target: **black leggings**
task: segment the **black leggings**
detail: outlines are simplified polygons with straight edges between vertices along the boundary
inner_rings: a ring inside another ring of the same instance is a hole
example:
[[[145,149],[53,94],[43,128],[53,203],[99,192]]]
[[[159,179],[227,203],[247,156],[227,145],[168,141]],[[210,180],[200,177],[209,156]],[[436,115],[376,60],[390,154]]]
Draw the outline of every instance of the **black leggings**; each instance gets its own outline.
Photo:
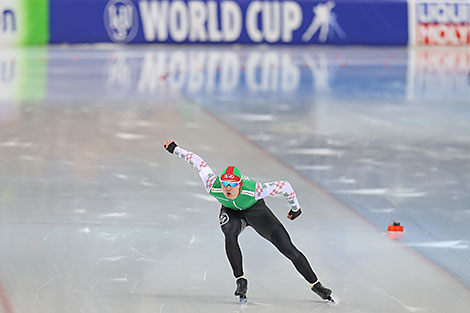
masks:
[[[242,211],[238,211],[222,206],[219,217],[221,228],[225,236],[225,247],[227,256],[232,268],[235,277],[243,276],[242,254],[238,242],[238,236],[246,226],[251,226],[259,234],[264,238],[269,241],[285,256],[292,261],[295,267],[302,276],[310,283],[317,281],[317,276],[313,271],[306,258],[293,244],[285,228],[266,205],[263,199],[261,199],[248,209]]]

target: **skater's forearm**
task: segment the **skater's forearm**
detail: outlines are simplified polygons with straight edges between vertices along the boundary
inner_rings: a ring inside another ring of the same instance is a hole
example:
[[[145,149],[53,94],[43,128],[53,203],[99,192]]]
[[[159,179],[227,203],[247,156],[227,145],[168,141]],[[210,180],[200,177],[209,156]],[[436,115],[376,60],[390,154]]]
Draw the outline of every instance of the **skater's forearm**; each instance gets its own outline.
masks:
[[[255,198],[260,199],[264,198],[268,196],[273,196],[278,194],[282,194],[288,202],[290,206],[292,211],[296,212],[296,211],[300,210],[300,205],[297,198],[296,194],[289,182],[285,181],[273,181],[275,182],[261,183],[257,183],[256,187]]]
[[[201,157],[194,153],[190,151],[184,149],[178,146],[174,149],[174,154],[183,159],[188,163],[199,171],[203,169],[204,168],[208,167],[207,164]]]
[[[208,165],[201,157],[194,153],[186,150],[178,146],[174,149],[174,154],[183,159],[192,166],[197,169],[199,175],[204,184],[204,186],[207,192],[211,192],[210,191],[217,177]]]

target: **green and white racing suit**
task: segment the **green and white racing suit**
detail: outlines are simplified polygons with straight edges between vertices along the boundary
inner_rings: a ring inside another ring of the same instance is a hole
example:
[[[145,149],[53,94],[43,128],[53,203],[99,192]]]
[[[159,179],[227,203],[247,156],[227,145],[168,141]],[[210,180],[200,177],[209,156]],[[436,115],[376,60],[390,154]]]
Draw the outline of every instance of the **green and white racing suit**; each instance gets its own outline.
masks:
[[[173,153],[183,159],[195,168],[196,168],[207,192],[213,196],[225,207],[235,210],[245,210],[251,207],[259,200],[271,196],[282,194],[288,202],[292,211],[297,212],[300,208],[296,194],[289,182],[285,181],[276,181],[263,183],[253,180],[246,176],[242,176],[242,182],[240,192],[236,199],[229,199],[223,194],[220,181],[220,177],[216,175],[208,165],[201,157],[194,153],[183,149],[177,146]]]

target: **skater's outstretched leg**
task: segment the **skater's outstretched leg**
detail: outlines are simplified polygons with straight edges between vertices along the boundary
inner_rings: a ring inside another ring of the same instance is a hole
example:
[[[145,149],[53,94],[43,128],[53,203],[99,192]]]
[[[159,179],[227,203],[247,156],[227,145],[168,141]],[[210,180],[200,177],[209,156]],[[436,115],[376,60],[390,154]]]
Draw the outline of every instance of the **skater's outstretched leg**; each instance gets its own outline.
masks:
[[[293,245],[289,235],[283,225],[266,205],[264,201],[261,200],[246,212],[248,222],[255,230],[258,233],[264,238],[269,241],[285,256],[292,261],[294,265],[301,275],[311,284],[317,280],[317,276],[316,276],[304,255]]]
[[[297,249],[292,242],[288,233],[284,227],[269,209],[264,205],[260,207],[265,210],[265,214],[262,219],[251,213],[248,220],[251,224],[260,235],[269,241],[286,257],[291,261],[297,270],[312,286],[312,290],[321,297],[325,296],[325,299],[333,301],[331,298],[331,290],[324,287],[320,284],[317,285],[319,279],[312,269],[307,259],[302,252]]]
[[[270,240],[283,255],[290,259],[299,273],[311,284],[317,281],[318,279],[316,275],[313,271],[308,261],[304,255],[294,246],[291,240],[289,235],[283,226],[281,224],[272,234]]]

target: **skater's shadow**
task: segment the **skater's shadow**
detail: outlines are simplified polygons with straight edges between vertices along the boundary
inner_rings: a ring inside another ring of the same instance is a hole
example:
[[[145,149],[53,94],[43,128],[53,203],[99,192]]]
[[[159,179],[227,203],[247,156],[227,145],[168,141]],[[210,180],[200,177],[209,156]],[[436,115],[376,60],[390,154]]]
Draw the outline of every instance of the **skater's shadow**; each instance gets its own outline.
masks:
[[[203,311],[218,312],[222,313],[227,312],[249,313],[254,312],[258,313],[267,312],[272,313],[289,312],[293,307],[295,311],[304,312],[311,312],[329,304],[327,301],[314,299],[298,298],[278,299],[280,298],[260,298],[254,297],[248,298],[247,304],[240,304],[238,297],[228,297],[224,295],[193,295],[183,294],[179,295],[171,294],[155,294],[151,295],[145,295],[145,297],[152,297],[160,305],[164,304],[168,308],[173,308],[178,309],[178,313],[186,313],[198,311]]]

